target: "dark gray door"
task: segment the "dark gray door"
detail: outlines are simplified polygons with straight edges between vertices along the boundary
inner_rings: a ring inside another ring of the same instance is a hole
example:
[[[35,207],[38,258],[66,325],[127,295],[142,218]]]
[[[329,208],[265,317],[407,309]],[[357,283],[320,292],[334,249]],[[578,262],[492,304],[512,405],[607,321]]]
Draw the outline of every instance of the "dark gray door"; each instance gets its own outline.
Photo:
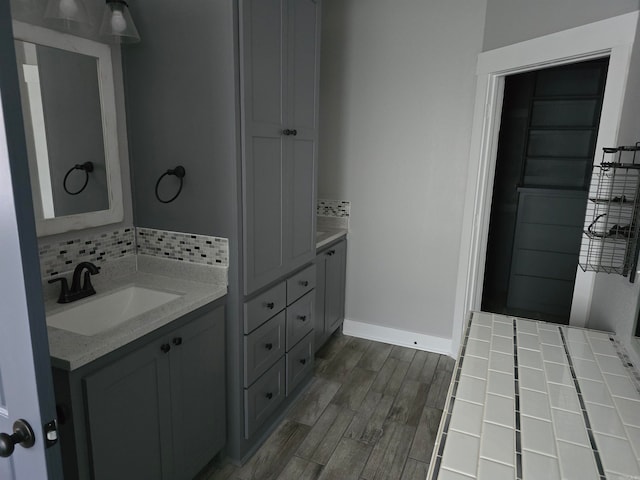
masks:
[[[47,449],[44,440],[43,425],[56,417],[48,342],[40,281],[40,273],[29,177],[12,31],[9,1],[0,1],[0,56],[3,60],[0,70],[0,246],[0,261],[3,277],[0,302],[0,423],[0,432],[12,434],[14,421],[24,418],[35,432],[35,443],[30,449],[18,445],[11,456],[0,459],[0,478],[8,480],[39,479],[62,479],[62,471],[59,444]]]
[[[509,76],[506,80],[495,176],[482,302],[482,310],[568,324],[570,314],[589,184],[594,155],[607,70],[608,58]]]
[[[91,458],[95,480],[129,479],[134,480],[147,480],[170,479],[173,465],[169,369],[169,354],[161,351],[161,341],[154,342],[115,362],[96,373],[84,379],[86,394],[88,423],[91,441]]]

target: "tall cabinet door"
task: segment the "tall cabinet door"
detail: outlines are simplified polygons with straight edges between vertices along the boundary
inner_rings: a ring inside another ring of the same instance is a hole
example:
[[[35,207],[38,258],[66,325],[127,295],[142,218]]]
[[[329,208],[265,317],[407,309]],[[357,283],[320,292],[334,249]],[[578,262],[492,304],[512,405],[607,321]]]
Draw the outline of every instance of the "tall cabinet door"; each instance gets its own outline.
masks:
[[[225,393],[225,349],[224,308],[218,308],[178,330],[171,336],[171,393],[174,431],[175,479],[193,479],[200,469],[210,461],[212,454],[224,447],[226,436]]]
[[[286,261],[284,247],[287,221],[283,209],[285,201],[287,178],[283,146],[284,140],[282,133],[286,109],[284,96],[286,63],[284,46],[285,24],[283,24],[285,0],[244,0],[240,2],[241,34],[241,81],[243,85],[242,99],[243,169],[243,215],[244,239],[245,293],[249,293],[277,278],[284,270]]]
[[[95,480],[129,479],[134,480],[150,480],[170,478],[170,473],[173,469],[171,414],[169,391],[169,356],[161,351],[159,343],[152,343],[83,379],[86,395],[87,415],[91,441],[90,449]]]
[[[288,77],[288,123],[294,132],[287,145],[287,158],[290,174],[290,199],[287,203],[290,226],[290,242],[288,246],[288,259],[290,268],[295,268],[312,260],[315,255],[316,183],[318,128],[319,71],[320,59],[320,2],[312,0],[289,0],[288,5],[289,20],[288,53],[289,62]]]

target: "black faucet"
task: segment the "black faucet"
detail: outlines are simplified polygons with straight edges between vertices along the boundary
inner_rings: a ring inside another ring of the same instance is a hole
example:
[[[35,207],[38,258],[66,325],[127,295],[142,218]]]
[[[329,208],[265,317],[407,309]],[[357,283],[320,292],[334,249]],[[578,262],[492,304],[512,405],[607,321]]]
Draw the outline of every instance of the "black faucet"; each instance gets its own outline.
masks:
[[[58,299],[58,303],[68,303],[96,294],[95,290],[91,283],[91,274],[99,274],[99,268],[92,263],[88,262],[81,262],[74,269],[71,288],[69,288],[67,280],[65,277],[59,277],[49,280],[48,283],[61,282],[61,291]],[[82,272],[86,269],[84,276],[84,280],[81,286],[81,278]]]

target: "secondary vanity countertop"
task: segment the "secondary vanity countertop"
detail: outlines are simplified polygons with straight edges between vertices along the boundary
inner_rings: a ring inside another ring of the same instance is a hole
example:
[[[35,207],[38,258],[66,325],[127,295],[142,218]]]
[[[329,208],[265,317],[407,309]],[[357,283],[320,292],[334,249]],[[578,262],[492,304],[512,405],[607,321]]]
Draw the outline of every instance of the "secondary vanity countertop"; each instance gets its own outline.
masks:
[[[329,244],[346,236],[348,232],[348,230],[344,228],[328,228],[318,228],[316,236],[316,250],[318,250]]]
[[[613,335],[603,332],[486,313],[473,313],[455,370],[434,450],[429,476],[430,480],[475,479],[501,480],[568,479],[590,480],[640,478],[640,399],[638,375]]]
[[[52,366],[67,370],[74,370],[131,342],[197,309],[226,295],[226,271],[221,276],[225,281],[216,282],[204,269],[208,267],[186,265],[182,262],[139,256],[136,268],[134,256],[132,268],[126,261],[122,268],[127,272],[120,275],[107,271],[102,279],[96,274],[94,284],[98,294],[79,301],[63,305],[56,303],[55,299],[44,301],[47,315],[54,314],[130,286],[136,286],[178,294],[179,298],[134,317],[107,331],[90,336],[86,336],[48,326],[49,345]]]

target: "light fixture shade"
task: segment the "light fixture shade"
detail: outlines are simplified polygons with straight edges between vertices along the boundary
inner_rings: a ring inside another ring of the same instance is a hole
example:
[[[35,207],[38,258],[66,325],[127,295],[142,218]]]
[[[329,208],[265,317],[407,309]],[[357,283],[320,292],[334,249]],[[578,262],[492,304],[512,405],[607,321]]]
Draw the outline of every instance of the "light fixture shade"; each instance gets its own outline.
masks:
[[[140,37],[133,21],[126,2],[122,0],[106,0],[106,4],[100,29],[100,35],[112,43],[135,43],[140,41]]]
[[[48,0],[44,16],[47,21],[56,24],[61,25],[70,30],[85,29],[91,26],[91,20],[83,0]]]

